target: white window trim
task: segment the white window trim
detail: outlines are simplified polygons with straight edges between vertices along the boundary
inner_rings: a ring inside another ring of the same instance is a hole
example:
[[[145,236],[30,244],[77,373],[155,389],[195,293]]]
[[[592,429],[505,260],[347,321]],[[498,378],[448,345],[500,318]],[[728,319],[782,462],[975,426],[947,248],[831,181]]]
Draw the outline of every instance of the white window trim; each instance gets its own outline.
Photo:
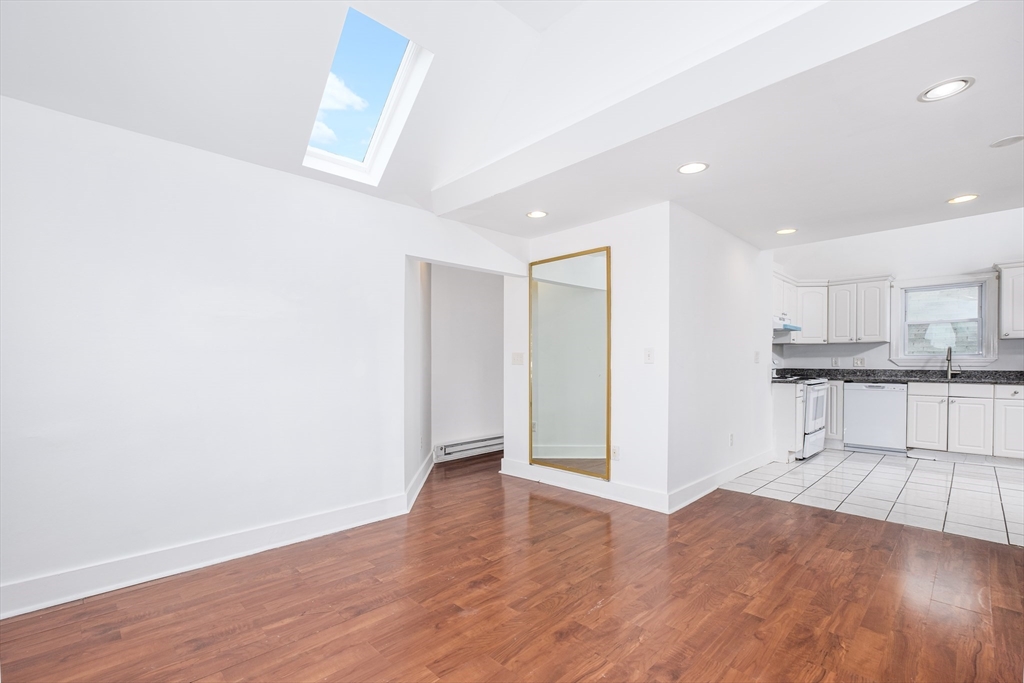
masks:
[[[981,284],[983,346],[981,355],[953,356],[953,367],[975,368],[988,366],[998,359],[998,296],[996,271],[966,275],[895,281],[891,291],[891,320],[892,340],[890,344],[890,361],[900,367],[919,369],[945,369],[946,363],[944,356],[928,357],[904,355],[905,289],[963,284]]]
[[[362,162],[357,161],[316,148],[308,146],[302,163],[305,167],[374,186],[378,186],[424,81],[434,54],[410,41],[399,67],[393,84]]]

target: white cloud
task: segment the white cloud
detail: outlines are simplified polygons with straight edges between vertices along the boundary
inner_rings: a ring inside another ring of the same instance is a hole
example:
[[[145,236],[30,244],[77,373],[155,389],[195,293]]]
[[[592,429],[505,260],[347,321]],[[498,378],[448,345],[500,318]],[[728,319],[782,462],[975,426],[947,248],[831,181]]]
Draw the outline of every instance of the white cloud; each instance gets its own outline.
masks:
[[[334,131],[321,120],[317,120],[314,125],[311,136],[311,142],[322,144],[330,144],[337,141],[337,137]]]
[[[331,72],[321,101],[320,110],[344,110],[353,109],[360,112],[368,106],[368,102],[347,87],[341,79]]]

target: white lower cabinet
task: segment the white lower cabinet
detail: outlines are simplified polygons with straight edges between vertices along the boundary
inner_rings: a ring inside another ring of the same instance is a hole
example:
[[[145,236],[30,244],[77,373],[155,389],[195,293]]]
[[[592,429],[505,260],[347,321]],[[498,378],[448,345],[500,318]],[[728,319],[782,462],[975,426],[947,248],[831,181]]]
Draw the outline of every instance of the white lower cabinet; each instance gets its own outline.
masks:
[[[993,455],[1005,457],[1024,458],[1024,400],[994,399],[994,442]]]
[[[843,413],[844,381],[829,381],[827,404],[826,433],[824,438],[832,440],[844,441]]]
[[[976,398],[950,397],[949,401],[948,422],[948,451],[981,455],[993,455],[994,417],[994,400],[989,398]]]
[[[908,399],[907,424],[907,447],[943,451],[947,451],[948,418],[947,398],[936,396],[918,396],[910,395]]]

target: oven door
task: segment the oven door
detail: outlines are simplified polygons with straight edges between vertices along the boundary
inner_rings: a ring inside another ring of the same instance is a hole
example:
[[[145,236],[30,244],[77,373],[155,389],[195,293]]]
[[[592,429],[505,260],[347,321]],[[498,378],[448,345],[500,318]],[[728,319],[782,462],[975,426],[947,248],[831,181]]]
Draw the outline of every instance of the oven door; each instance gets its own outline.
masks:
[[[825,427],[827,412],[828,383],[812,385],[806,385],[804,430],[805,434],[813,433]]]

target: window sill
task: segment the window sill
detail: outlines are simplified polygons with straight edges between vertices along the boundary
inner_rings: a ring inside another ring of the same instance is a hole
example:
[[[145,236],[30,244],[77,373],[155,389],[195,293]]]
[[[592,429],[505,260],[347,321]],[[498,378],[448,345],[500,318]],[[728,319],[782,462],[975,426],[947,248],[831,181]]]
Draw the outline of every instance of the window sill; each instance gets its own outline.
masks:
[[[945,369],[947,364],[944,357],[936,358],[896,358],[890,357],[890,362],[900,367],[911,369]],[[983,358],[961,359],[953,358],[952,363],[954,369],[961,368],[979,368],[988,366],[997,361],[998,357],[987,357]]]

